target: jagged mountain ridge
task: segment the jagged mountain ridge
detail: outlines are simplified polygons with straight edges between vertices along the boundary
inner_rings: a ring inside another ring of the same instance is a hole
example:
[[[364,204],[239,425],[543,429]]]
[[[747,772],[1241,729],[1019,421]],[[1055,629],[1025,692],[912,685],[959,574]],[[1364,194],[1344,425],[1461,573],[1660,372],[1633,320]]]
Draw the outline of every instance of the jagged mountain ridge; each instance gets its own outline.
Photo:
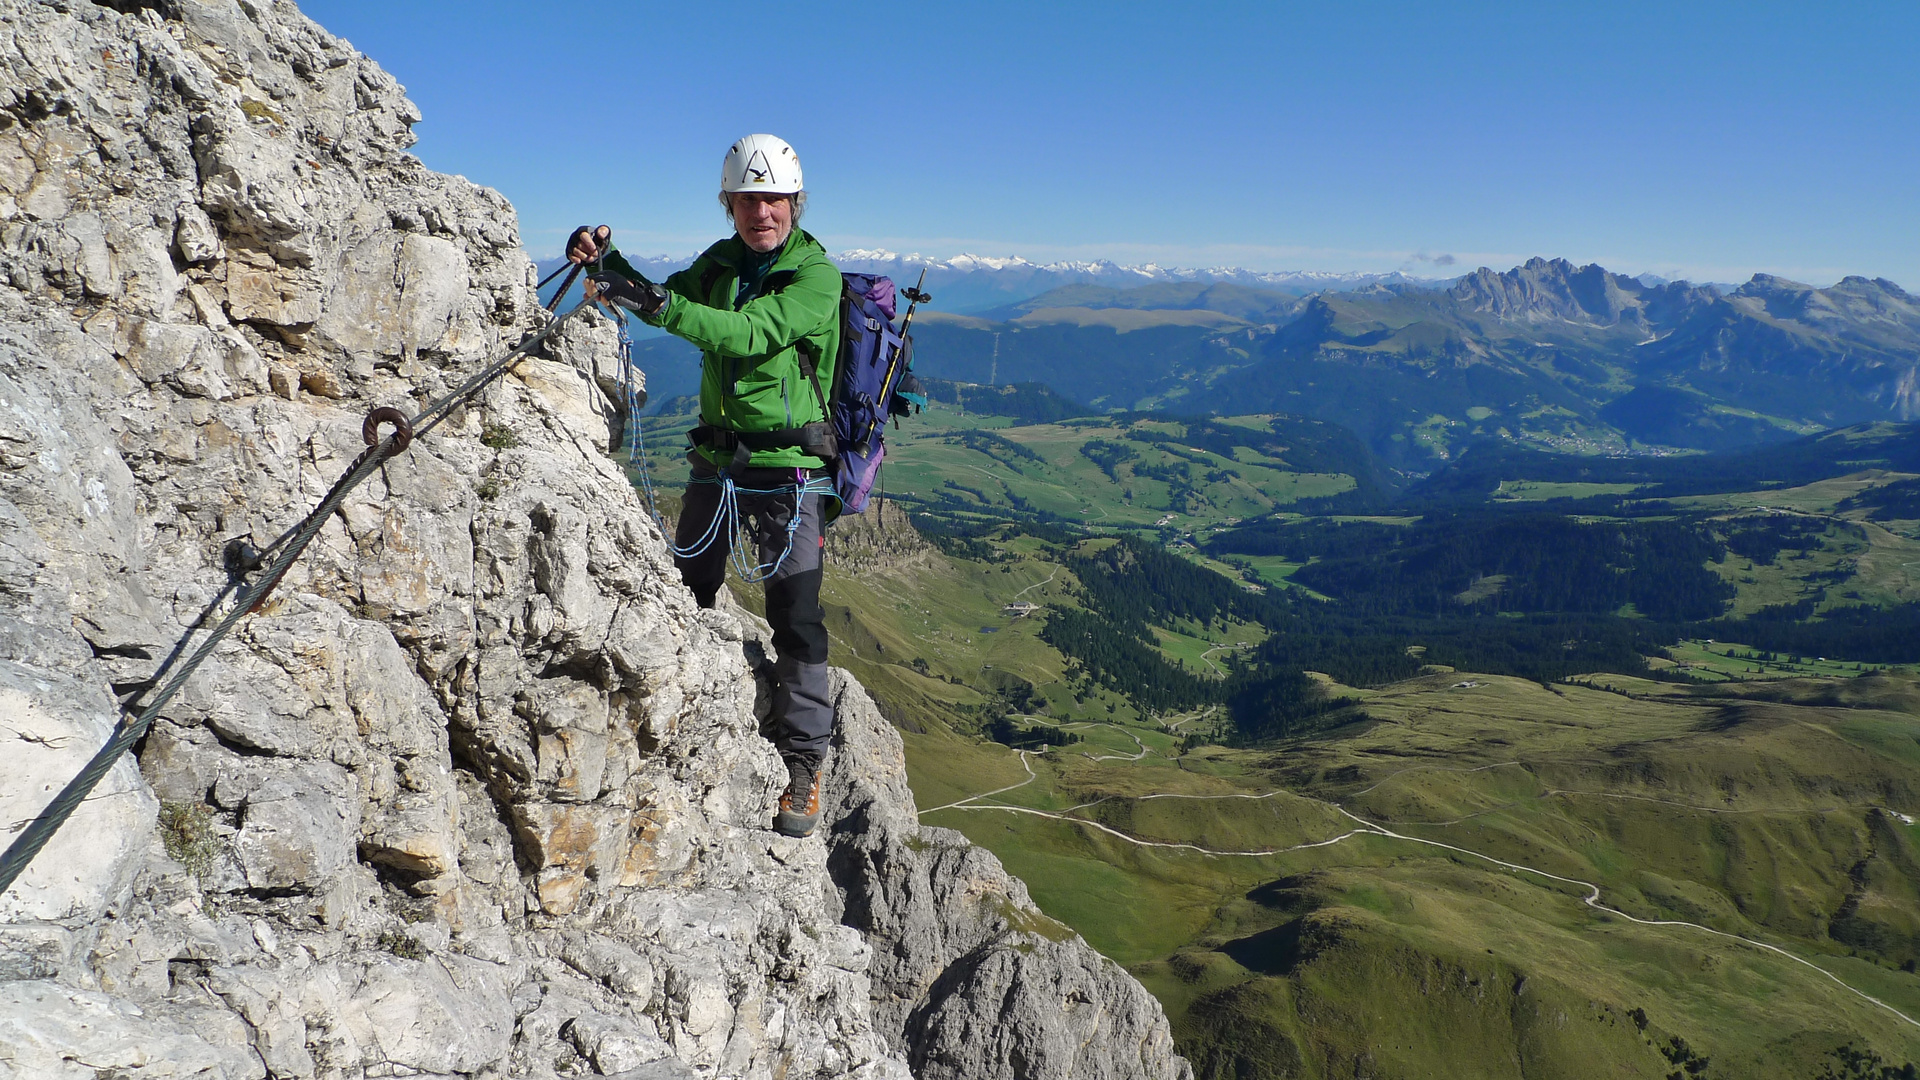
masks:
[[[843,726],[828,774],[824,837],[786,842],[766,829],[784,773],[755,723],[768,695],[752,618],[693,607],[660,536],[607,451],[623,430],[612,327],[585,315],[351,495],[263,609],[242,622],[0,904],[0,1078],[527,1077],[1187,1076],[1155,1002],[1120,970],[1036,912],[1020,883],[954,833],[919,828],[893,734],[856,683],[835,679]],[[543,322],[512,208],[499,194],[428,170],[406,152],[418,113],[389,74],[284,3],[178,0],[140,4],[0,2],[0,663],[9,739],[0,817],[29,819],[107,737],[123,694],[137,692],[228,584],[220,552],[235,535],[270,541],[310,507],[361,448],[360,421],[371,406],[419,407]]]
[[[1486,313],[1504,321],[1548,324],[1567,323],[1600,326],[1632,325],[1645,327],[1671,320],[1677,311],[1710,298],[1717,290],[1674,281],[1649,286],[1638,279],[1612,273],[1595,264],[1576,267],[1564,259],[1535,258],[1504,273],[1481,267],[1455,281],[1446,292],[1466,310]]]
[[[1920,376],[1915,373],[1920,356],[1920,300],[1890,281],[1851,276],[1824,290],[1766,275],[1758,275],[1735,291],[1690,312],[1659,341],[1649,346],[1642,370],[1647,377],[1725,397],[1737,391],[1767,412],[1811,407],[1832,423],[1884,418],[1909,419],[1920,417]],[[1883,416],[1862,415],[1848,407],[1857,400],[1883,407]]]

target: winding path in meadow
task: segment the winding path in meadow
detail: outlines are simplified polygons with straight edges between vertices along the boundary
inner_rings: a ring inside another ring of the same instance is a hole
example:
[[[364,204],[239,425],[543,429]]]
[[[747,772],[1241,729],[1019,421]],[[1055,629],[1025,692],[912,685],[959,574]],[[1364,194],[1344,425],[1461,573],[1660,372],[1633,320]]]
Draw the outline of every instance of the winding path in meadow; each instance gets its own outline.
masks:
[[[1402,833],[1357,815],[1339,803],[1282,790],[1259,794],[1191,795],[1164,793],[1136,797],[1140,802],[1155,799],[1217,800],[1238,799],[1257,801],[1289,795],[1324,806],[1352,822],[1355,827],[1330,838],[1290,846],[1252,850],[1222,850],[1189,843],[1145,840],[1088,818],[1073,816],[1074,811],[1096,805],[1104,799],[1071,807],[1062,813],[979,801],[1024,786],[1038,779],[1028,760],[1028,751],[1016,751],[1029,776],[1025,781],[927,810],[923,814],[939,811],[994,811],[1022,814],[1071,823],[1140,847],[1190,851],[1207,857],[1267,857],[1335,845],[1355,837],[1371,835],[1385,839],[1432,847],[1487,862],[1500,868],[1585,890],[1584,906],[1641,926],[1686,928],[1746,945],[1805,967],[1857,997],[1889,1013],[1909,1025],[1920,1029],[1920,1020],[1850,984],[1824,968],[1778,946],[1690,921],[1640,918],[1603,902],[1600,884],[1563,876],[1457,845]],[[1425,771],[1469,773],[1522,765],[1518,762],[1503,762],[1479,767],[1460,769],[1435,766],[1419,766],[1395,772],[1348,798],[1365,794],[1403,774]],[[1579,795],[1608,797],[1612,793],[1547,789],[1543,795]],[[1725,812],[1705,807],[1687,807],[1707,812]]]
[[[1057,575],[1057,570],[1049,573],[1048,577],[1042,581],[1030,585],[1016,593],[1010,602],[1016,601],[1028,592],[1052,582]]]

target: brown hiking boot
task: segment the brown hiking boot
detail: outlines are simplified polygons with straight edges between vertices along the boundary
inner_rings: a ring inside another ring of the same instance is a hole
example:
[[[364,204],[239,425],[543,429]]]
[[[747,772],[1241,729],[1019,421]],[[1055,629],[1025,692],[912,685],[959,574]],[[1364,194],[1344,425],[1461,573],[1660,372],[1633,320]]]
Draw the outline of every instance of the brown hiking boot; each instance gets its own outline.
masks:
[[[800,757],[786,758],[789,774],[789,782],[779,801],[779,810],[774,823],[775,830],[784,835],[792,837],[809,837],[817,826],[820,818],[820,773],[817,767]]]

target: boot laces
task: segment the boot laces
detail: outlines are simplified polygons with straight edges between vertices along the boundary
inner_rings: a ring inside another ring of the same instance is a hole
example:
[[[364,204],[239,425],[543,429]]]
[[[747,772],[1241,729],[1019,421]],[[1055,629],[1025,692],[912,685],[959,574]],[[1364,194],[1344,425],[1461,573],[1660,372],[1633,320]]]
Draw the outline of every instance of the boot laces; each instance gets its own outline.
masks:
[[[786,802],[790,812],[804,815],[809,813],[817,771],[803,759],[796,757],[788,760],[789,779]]]

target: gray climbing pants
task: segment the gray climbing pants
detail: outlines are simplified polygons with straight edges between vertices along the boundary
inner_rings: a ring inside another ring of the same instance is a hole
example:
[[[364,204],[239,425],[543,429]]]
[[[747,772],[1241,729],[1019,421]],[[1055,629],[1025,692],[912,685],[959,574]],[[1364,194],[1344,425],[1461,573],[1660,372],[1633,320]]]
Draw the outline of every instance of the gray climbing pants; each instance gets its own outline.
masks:
[[[751,533],[757,562],[764,566],[786,557],[765,582],[767,620],[773,632],[776,681],[768,732],[783,757],[801,757],[817,768],[828,750],[834,718],[828,683],[828,639],[820,597],[824,541],[820,494],[807,494],[796,499],[796,486],[807,478],[807,470],[751,468],[736,480],[738,508]],[[676,546],[686,550],[706,534],[720,506],[721,488],[717,483],[699,482],[717,476],[715,467],[696,452],[688,454],[694,479],[686,488],[676,534]],[[723,583],[734,536],[722,533],[700,554],[675,560],[683,580],[702,607],[712,608]],[[788,549],[788,524],[799,515]],[[747,489],[760,489],[770,494],[750,494]]]

